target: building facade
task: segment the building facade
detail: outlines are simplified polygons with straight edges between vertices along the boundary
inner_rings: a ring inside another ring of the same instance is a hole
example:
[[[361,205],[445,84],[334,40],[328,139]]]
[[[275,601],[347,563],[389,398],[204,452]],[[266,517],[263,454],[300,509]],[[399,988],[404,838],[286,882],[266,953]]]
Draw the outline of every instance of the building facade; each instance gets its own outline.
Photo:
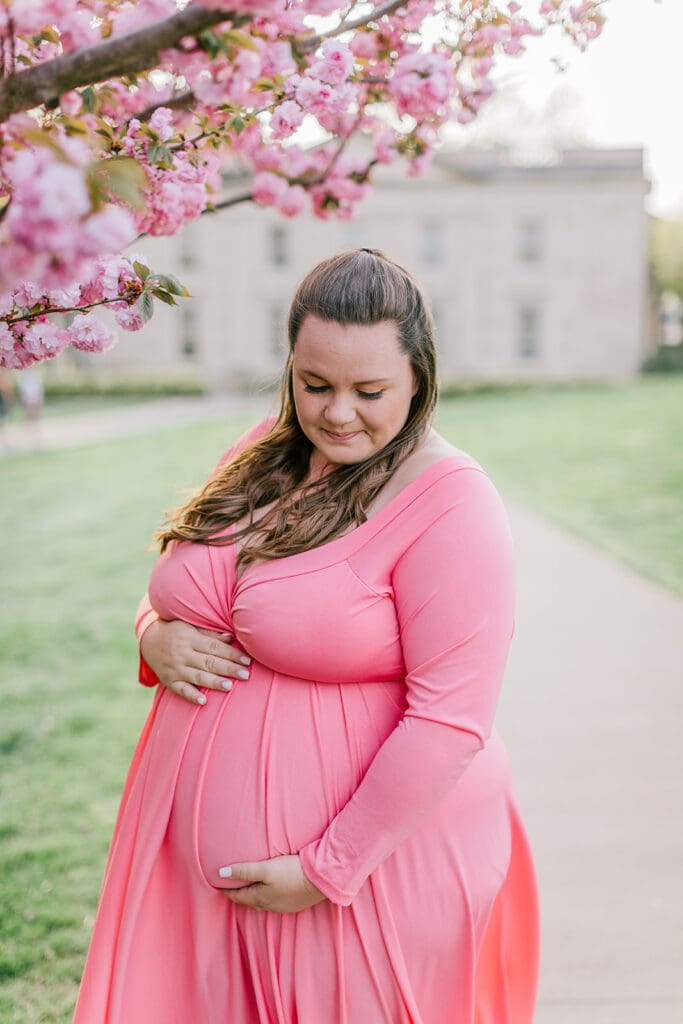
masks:
[[[435,318],[442,380],[534,379],[538,380],[625,379],[637,373],[650,345],[645,194],[642,150],[564,150],[554,162],[536,166],[514,164],[500,151],[441,152],[423,178],[408,180],[399,168],[379,168],[375,189],[352,222],[321,221],[310,216],[288,221],[249,202],[201,219],[173,238],[146,239],[139,247],[156,270],[175,273],[194,295],[174,310],[157,303],[154,318],[137,334],[122,333],[119,346],[97,359],[97,369],[164,375],[183,372],[196,375],[209,390],[230,390],[274,382],[284,359],[287,308],[297,282],[320,259],[344,247],[364,245],[382,249],[415,273],[430,297]],[[242,192],[249,182],[233,181],[229,187]]]

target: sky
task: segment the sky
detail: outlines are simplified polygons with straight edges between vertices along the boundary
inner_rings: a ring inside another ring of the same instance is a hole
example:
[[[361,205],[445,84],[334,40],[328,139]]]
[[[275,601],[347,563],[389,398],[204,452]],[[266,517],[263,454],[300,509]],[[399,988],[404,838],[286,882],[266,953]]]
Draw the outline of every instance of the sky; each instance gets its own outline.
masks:
[[[646,173],[652,184],[647,206],[653,215],[683,218],[683,0],[605,0],[604,9],[607,20],[602,35],[582,53],[566,43],[556,31],[529,43],[527,54],[503,61],[497,78],[531,109],[542,110],[553,91],[567,121],[571,121],[588,143],[604,146],[638,145],[646,148]],[[567,64],[567,70],[560,74],[551,60],[555,55]],[[523,5],[530,11],[537,9],[538,0]]]

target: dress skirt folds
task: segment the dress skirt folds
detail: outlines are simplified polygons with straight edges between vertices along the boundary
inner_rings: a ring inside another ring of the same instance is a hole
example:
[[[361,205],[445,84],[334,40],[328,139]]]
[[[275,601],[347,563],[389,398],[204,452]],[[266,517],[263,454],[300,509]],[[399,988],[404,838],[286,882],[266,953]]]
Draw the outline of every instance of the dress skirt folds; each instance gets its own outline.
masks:
[[[489,478],[473,459],[461,452],[430,467],[377,513],[347,535],[304,553],[249,566],[237,579],[233,547],[183,543],[171,545],[153,569],[149,599],[162,618],[179,618],[209,629],[231,631],[253,660],[250,676],[227,693],[208,691],[202,708],[159,687],[134,756],[121,803],[74,1021],[78,1024],[532,1024],[538,960],[538,923],[534,870],[512,791],[507,755],[492,723],[513,625],[512,550],[505,511]],[[220,891],[238,883],[218,877],[221,865],[298,853],[306,874],[328,899],[294,915],[236,906]]]

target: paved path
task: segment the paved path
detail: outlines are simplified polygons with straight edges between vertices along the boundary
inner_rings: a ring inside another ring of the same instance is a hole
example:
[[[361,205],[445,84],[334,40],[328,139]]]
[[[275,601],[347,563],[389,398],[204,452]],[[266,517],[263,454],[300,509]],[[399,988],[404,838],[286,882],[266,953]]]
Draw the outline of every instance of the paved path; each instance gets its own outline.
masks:
[[[683,602],[544,520],[508,501],[517,548],[518,609],[516,630],[499,720],[512,757],[520,799],[537,860],[542,896],[544,926],[543,965],[537,1024],[681,1024],[683,1020],[683,741]],[[165,399],[132,408],[45,422],[44,447],[60,447],[253,409],[255,419],[269,407],[269,399]]]
[[[45,417],[34,431],[25,423],[12,423],[5,428],[0,454],[8,455],[40,450],[50,450],[93,443],[111,438],[170,428],[186,423],[219,419],[232,415],[253,412],[255,421],[273,406],[274,400],[270,395],[256,396],[222,395],[196,398],[181,397],[161,398],[130,405],[70,416]]]
[[[515,536],[518,567],[518,610],[516,630],[499,722],[512,756],[519,794],[537,860],[542,895],[544,930],[542,983],[536,1024],[682,1024],[683,1014],[683,601],[645,580],[555,526],[508,502]]]

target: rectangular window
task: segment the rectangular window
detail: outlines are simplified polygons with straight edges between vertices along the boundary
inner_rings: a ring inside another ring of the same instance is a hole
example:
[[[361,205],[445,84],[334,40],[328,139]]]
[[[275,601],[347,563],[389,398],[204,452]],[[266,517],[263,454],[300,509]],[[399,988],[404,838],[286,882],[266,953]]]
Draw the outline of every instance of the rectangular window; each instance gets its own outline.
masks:
[[[180,315],[180,347],[182,355],[187,358],[192,359],[198,355],[197,320],[195,311],[191,304],[192,300],[184,300],[183,304],[176,315]]]
[[[287,264],[288,260],[288,240],[286,227],[281,224],[273,224],[270,228],[270,261],[273,266],[283,266]]]
[[[421,262],[427,266],[441,266],[445,261],[445,239],[444,224],[434,221],[426,221],[421,226]]]
[[[285,350],[285,316],[284,307],[280,304],[273,303],[270,308],[270,322],[269,326],[270,340],[270,353],[282,360]]]
[[[536,263],[541,261],[543,257],[544,240],[543,235],[543,225],[539,220],[529,219],[522,222],[519,227],[519,257],[522,262],[531,263]]]
[[[186,227],[183,231],[180,237],[180,263],[183,268],[190,269],[197,266],[197,254],[194,233]]]
[[[444,327],[444,316],[442,306],[437,302],[432,303],[431,310],[434,327],[434,338],[437,349],[441,349],[441,341],[443,337]]]
[[[526,359],[532,359],[538,357],[540,350],[540,329],[541,325],[540,310],[535,307],[523,307],[519,310],[518,327],[518,351],[520,356]]]

